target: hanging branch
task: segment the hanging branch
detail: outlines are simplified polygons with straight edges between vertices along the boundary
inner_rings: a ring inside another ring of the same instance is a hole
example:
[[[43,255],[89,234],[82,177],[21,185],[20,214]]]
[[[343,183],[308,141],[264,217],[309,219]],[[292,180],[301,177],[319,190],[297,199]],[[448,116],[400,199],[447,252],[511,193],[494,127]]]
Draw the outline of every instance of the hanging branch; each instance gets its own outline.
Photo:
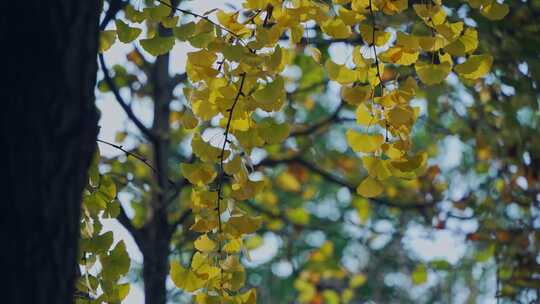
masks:
[[[240,84],[238,91],[236,95],[233,103],[227,111],[229,114],[226,125],[224,133],[224,140],[219,157],[220,161],[219,169],[218,186],[217,205],[216,207],[218,223],[218,230],[219,234],[222,234],[221,209],[221,202],[223,199],[222,194],[223,188],[223,184],[226,176],[224,169],[224,163],[225,149],[227,144],[230,143],[229,137],[230,131],[230,127],[235,107],[241,96],[244,96],[243,92],[242,92],[246,76],[246,72],[243,72],[240,77],[241,77]],[[221,238],[218,244],[218,255],[221,256],[222,250]],[[221,291],[223,288],[223,271],[221,268],[221,281],[220,279]]]
[[[101,52],[98,56],[102,71],[104,75],[104,79],[107,85],[110,89],[114,95],[116,100],[130,119],[138,128],[150,141],[155,142],[157,139],[155,135],[140,121],[134,113],[131,108],[123,98],[120,93],[118,88],[111,77],[108,69],[105,62],[104,57]]]

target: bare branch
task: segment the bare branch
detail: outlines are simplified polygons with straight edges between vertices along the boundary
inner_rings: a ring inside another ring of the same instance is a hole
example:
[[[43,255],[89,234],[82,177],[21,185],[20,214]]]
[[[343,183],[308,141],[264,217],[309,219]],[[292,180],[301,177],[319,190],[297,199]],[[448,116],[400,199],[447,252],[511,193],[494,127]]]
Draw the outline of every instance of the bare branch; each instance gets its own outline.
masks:
[[[125,112],[130,119],[140,130],[149,140],[153,142],[156,140],[156,136],[138,119],[134,113],[131,108],[123,98],[120,93],[118,88],[111,77],[108,69],[105,62],[103,54],[100,53],[98,56],[102,71],[104,75],[104,79],[106,83],[114,95],[116,100]]]

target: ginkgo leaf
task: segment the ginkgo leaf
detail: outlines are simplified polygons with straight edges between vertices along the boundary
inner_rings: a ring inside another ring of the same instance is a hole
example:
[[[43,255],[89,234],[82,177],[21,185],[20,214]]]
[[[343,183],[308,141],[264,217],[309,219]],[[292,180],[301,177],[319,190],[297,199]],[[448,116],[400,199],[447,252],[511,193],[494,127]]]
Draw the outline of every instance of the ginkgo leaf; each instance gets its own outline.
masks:
[[[406,66],[414,63],[418,60],[419,54],[418,52],[414,51],[413,52],[407,51],[400,47],[392,47],[387,50],[379,55],[380,61],[387,62]]]
[[[356,115],[356,122],[360,125],[368,126],[377,123],[377,119],[372,115],[365,104],[361,104],[357,106]]]
[[[509,7],[506,3],[501,4],[494,0],[493,0],[491,4],[489,5],[484,6],[481,10],[481,14],[491,20],[500,20],[504,18],[509,12]]]
[[[467,28],[460,37],[444,47],[444,51],[454,56],[463,56],[470,53],[474,52],[478,46],[478,34],[476,30],[472,28]]]
[[[146,17],[144,13],[135,9],[132,4],[127,4],[124,10],[125,17],[130,21],[136,23],[140,23],[144,21]]]
[[[347,130],[346,135],[347,141],[350,147],[356,152],[361,152],[366,153],[373,152],[379,149],[384,141],[384,137],[380,134],[373,135],[360,133],[352,130]]]
[[[314,47],[308,47],[307,49],[309,53],[315,62],[320,63],[321,57],[321,53],[319,49]]]
[[[252,96],[257,102],[259,107],[266,111],[276,111],[280,109],[282,105],[283,101],[285,97],[284,85],[284,81],[282,77],[277,77],[274,81],[265,86],[261,89],[254,92]]]
[[[493,61],[493,56],[486,54],[484,55],[475,55],[471,56],[463,63],[456,66],[454,70],[459,76],[470,80],[474,80],[484,76],[490,71]]]
[[[344,23],[340,18],[333,18],[335,19],[330,19],[324,22],[321,27],[324,32],[325,33],[330,36],[337,39],[344,39],[349,37],[352,33],[351,28]]]
[[[188,292],[192,292],[196,291],[201,288],[205,285],[206,281],[200,278],[193,272],[188,269],[184,268],[180,263],[176,261],[172,261],[170,265],[170,275],[171,279],[177,287],[184,290]]]
[[[424,84],[431,85],[440,83],[446,79],[451,70],[451,64],[446,62],[438,64],[432,64],[420,61],[415,64],[415,69],[420,79]]]
[[[367,86],[359,86],[351,87],[343,86],[341,90],[341,97],[348,103],[352,105],[358,105],[363,103],[371,97],[373,92],[371,86],[365,85]]]
[[[341,84],[349,84],[357,80],[357,73],[353,70],[349,69],[344,65],[336,64],[330,59],[326,61],[325,66],[329,78]]]
[[[148,19],[155,22],[159,22],[163,19],[169,16],[171,12],[170,2],[171,1],[167,0],[164,1],[168,3],[167,4],[163,3],[161,3],[157,6],[153,7],[148,7],[143,9],[143,12]]]
[[[140,28],[130,27],[127,24],[120,20],[116,20],[115,23],[116,23],[118,38],[121,42],[125,43],[129,43],[136,39],[140,34],[142,31]]]
[[[103,267],[102,273],[104,277],[108,277],[108,280],[115,281],[122,276],[127,273],[130,267],[130,263],[131,261],[127,252],[126,247],[124,241],[119,241],[116,245],[114,249],[110,251],[109,255],[103,256],[100,260]]]
[[[364,24],[360,26],[360,32],[363,40],[369,45],[382,46],[386,44],[389,40],[391,37],[391,33],[389,32],[378,30],[374,30],[372,26],[367,24]]]
[[[383,160],[378,157],[370,156],[363,156],[362,161],[364,166],[368,172],[369,176],[373,177],[380,181],[384,180],[392,176],[391,172],[388,166],[388,160]]]
[[[195,240],[194,245],[196,249],[204,253],[206,253],[211,252],[215,250],[217,246],[216,242],[210,239],[207,234],[204,234]]]
[[[151,54],[151,55],[156,56],[162,55],[169,52],[173,48],[175,41],[174,37],[163,37],[156,35],[155,37],[147,39],[140,39],[140,43],[144,50]]]
[[[114,43],[116,39],[117,34],[115,30],[107,30],[100,32],[99,39],[99,52],[102,53],[106,51],[111,48],[111,47]]]
[[[345,24],[349,26],[353,26],[358,23],[366,19],[367,18],[363,15],[358,13],[352,10],[349,10],[342,6],[340,6],[338,12],[340,18]]]
[[[212,165],[208,164],[200,163],[191,164],[185,163],[181,163],[181,169],[182,173],[192,184],[197,185],[204,185],[210,183],[217,175],[217,173]]]
[[[369,176],[364,179],[356,189],[357,193],[358,194],[364,197],[369,198],[375,197],[380,195],[383,191],[383,185],[378,181],[370,176]]]
[[[418,16],[429,26],[434,26],[442,24],[446,21],[447,16],[441,5],[421,4],[414,4],[413,7]]]
[[[289,136],[290,130],[289,124],[285,123],[279,123],[275,122],[272,118],[268,117],[261,120],[258,124],[258,132],[261,138],[265,141],[270,144],[277,144],[282,142]]]
[[[196,28],[196,24],[193,22],[189,22],[173,28],[173,35],[178,39],[182,41],[185,41],[192,37],[195,33]]]
[[[203,140],[200,134],[196,133],[193,137],[191,144],[192,150],[195,155],[204,162],[210,163],[215,162],[220,162],[221,152],[222,152],[221,148],[215,147],[208,143]],[[229,155],[231,151],[225,150],[223,154],[225,160]]]

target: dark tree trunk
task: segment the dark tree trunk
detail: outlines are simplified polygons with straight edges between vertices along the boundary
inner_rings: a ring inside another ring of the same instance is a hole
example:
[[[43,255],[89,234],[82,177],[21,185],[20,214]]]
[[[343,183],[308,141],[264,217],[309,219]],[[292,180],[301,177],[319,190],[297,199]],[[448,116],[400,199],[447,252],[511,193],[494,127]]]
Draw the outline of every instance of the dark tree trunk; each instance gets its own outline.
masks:
[[[28,0],[24,1],[1,1],[0,36],[3,81],[0,91],[2,105],[0,119],[1,172],[5,180],[0,183],[1,202],[0,227],[3,236],[1,249],[2,293],[2,303],[55,303],[63,304],[72,302],[77,263],[81,194],[87,180],[87,171],[96,143],[98,117],[94,104],[94,90],[97,67],[96,58],[98,41],[99,1],[95,0],[75,1],[71,0]]]
[[[152,197],[148,211],[148,221],[145,227],[147,243],[143,245],[143,254],[144,258],[143,275],[145,290],[145,304],[165,304],[167,300],[166,280],[169,268],[168,260],[170,241],[170,228],[167,218],[167,195],[171,185],[168,178],[168,166],[170,142],[168,137],[169,131],[169,117],[170,111],[169,104],[172,99],[170,86],[169,63],[169,55],[165,54],[157,58],[150,75],[153,87],[154,115],[152,130],[157,137],[153,143],[154,153],[154,162],[157,168],[157,172],[154,177],[155,184],[152,190]]]

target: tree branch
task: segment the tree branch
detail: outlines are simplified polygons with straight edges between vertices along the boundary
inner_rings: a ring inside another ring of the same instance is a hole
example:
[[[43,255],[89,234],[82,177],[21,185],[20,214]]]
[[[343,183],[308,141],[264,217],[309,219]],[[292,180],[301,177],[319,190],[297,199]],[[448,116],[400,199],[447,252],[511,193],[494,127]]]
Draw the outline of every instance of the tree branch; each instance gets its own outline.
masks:
[[[281,160],[269,159],[265,159],[255,166],[256,168],[263,167],[270,167],[282,164],[297,164],[302,166],[310,171],[319,175],[327,181],[339,186],[348,188],[352,193],[356,193],[356,187],[352,184],[330,173],[310,162],[298,156]],[[422,210],[434,207],[436,203],[404,203],[389,201],[384,199],[370,198],[370,201],[378,204],[390,207],[402,209],[417,209]]]
[[[136,116],[129,105],[126,102],[121,95],[118,88],[111,77],[108,69],[105,62],[103,54],[100,53],[98,56],[102,71],[104,75],[104,79],[106,83],[114,95],[116,100],[125,112],[130,119],[138,128],[150,141],[154,142],[156,141],[156,137]]]

